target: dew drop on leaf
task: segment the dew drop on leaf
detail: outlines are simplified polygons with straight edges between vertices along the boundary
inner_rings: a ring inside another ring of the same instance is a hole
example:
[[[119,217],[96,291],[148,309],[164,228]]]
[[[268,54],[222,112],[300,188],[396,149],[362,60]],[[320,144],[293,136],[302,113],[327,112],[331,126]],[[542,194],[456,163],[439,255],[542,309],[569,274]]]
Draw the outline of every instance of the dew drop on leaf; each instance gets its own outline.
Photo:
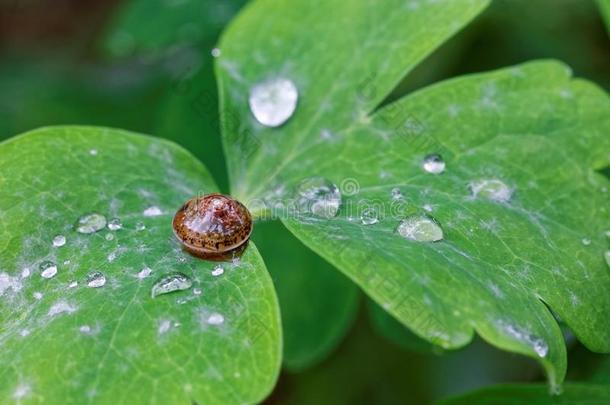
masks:
[[[105,240],[110,241],[114,240],[114,235],[111,233],[107,233],[105,236]]]
[[[66,239],[64,235],[56,235],[53,239],[52,243],[54,247],[61,247],[65,245],[66,241]]]
[[[151,296],[154,298],[158,296],[176,291],[180,291],[188,289],[192,287],[192,282],[190,278],[184,274],[179,272],[175,272],[166,275],[159,279],[153,286],[151,290]]]
[[[219,276],[223,274],[224,272],[224,268],[220,265],[216,265],[212,271],[212,273],[211,271],[212,276]]]
[[[398,188],[396,187],[391,190],[391,196],[393,200],[399,200],[403,198],[403,196],[401,190]]]
[[[194,288],[193,290],[193,294],[198,296],[202,294],[202,289],[200,288]]]
[[[80,233],[87,234],[94,233],[104,228],[107,222],[105,216],[98,213],[91,213],[82,216],[79,218],[76,227],[76,231]]]
[[[108,223],[108,229],[112,231],[116,231],[122,229],[122,223],[120,219],[118,218],[112,218]]]
[[[422,168],[428,173],[433,174],[440,174],[444,172],[446,165],[442,157],[438,154],[428,154],[424,159],[422,164]]]
[[[378,223],[379,221],[378,215],[376,211],[372,208],[367,208],[365,209],[364,209],[361,215],[361,223],[364,225],[372,225]]]
[[[301,212],[308,212],[318,217],[327,219],[334,218],[338,213],[341,203],[341,193],[338,187],[333,183],[321,177],[314,177],[306,179],[299,184],[298,191],[298,205]]]
[[[143,215],[147,217],[150,217],[159,216],[163,214],[162,210],[157,206],[152,206],[147,208],[143,211]]]
[[[477,181],[471,182],[469,186],[471,193],[474,198],[481,197],[489,199],[496,202],[500,202],[504,203],[509,201],[513,194],[513,190],[502,181],[497,179],[483,179]]]
[[[146,228],[145,224],[141,222],[138,222],[135,227],[136,230],[139,231],[145,230]]]
[[[589,246],[591,243],[591,239],[587,238],[583,238],[581,241],[581,243],[585,246]]]
[[[106,278],[104,274],[98,271],[91,273],[87,275],[86,282],[88,287],[93,288],[97,288],[102,287],[104,286],[106,282]]]
[[[223,323],[224,321],[224,316],[218,313],[212,313],[207,319],[207,323],[211,325],[219,325]]]
[[[144,267],[140,272],[138,272],[137,276],[139,279],[143,279],[149,277],[152,273],[152,269],[148,267]]]
[[[58,270],[56,265],[54,262],[50,261],[43,261],[40,265],[39,267],[41,272],[41,277],[48,279],[52,278],[56,275]]]
[[[213,48],[211,52],[212,57],[217,58],[221,56],[221,50],[218,48]]]
[[[252,113],[258,122],[263,125],[269,127],[277,127],[282,125],[293,115],[297,105],[298,99],[298,90],[292,81],[284,78],[275,78],[263,82],[256,85],[251,89],[249,97],[249,105]]]
[[[422,242],[433,242],[442,240],[444,236],[443,231],[439,224],[431,217],[423,215],[412,215],[402,220],[397,229],[399,235],[406,239]]]

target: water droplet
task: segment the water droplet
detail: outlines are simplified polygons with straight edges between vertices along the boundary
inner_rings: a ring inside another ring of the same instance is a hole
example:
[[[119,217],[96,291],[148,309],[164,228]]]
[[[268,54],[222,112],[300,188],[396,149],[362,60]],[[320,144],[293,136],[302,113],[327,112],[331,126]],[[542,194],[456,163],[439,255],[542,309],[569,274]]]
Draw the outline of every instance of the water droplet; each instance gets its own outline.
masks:
[[[298,90],[292,81],[282,78],[275,78],[258,84],[253,87],[250,92],[249,101],[250,108],[252,113],[258,122],[265,126],[272,127],[277,127],[283,124],[293,115],[297,105],[298,99]]]
[[[587,238],[583,238],[581,241],[581,243],[585,246],[589,246],[591,243],[591,239]]]
[[[110,241],[112,241],[114,239],[114,235],[110,233],[107,233],[105,236],[105,240]]]
[[[145,224],[141,222],[138,222],[135,227],[136,230],[139,231],[145,230],[146,228]]]
[[[309,212],[315,216],[327,219],[333,218],[338,214],[341,203],[341,194],[338,187],[333,183],[321,177],[312,177],[301,182],[298,188],[298,204],[300,209],[305,212]]]
[[[376,211],[372,208],[367,208],[365,209],[364,209],[361,215],[361,223],[364,225],[372,225],[378,223],[379,221],[378,215]]]
[[[221,50],[218,48],[213,48],[211,52],[212,57],[217,58],[221,56]]]
[[[159,323],[158,330],[158,334],[163,334],[169,331],[171,327],[171,321],[167,320],[163,320]]]
[[[194,288],[193,290],[193,294],[198,296],[202,294],[202,289],[200,288]]]
[[[24,268],[21,273],[21,277],[24,278],[28,278],[31,274],[31,272],[29,268]]]
[[[391,190],[391,196],[393,200],[399,200],[403,198],[403,195],[400,189],[396,187]]]
[[[73,281],[69,283],[68,288],[74,288],[78,286],[78,282],[77,281]]]
[[[608,266],[610,267],[610,250],[606,250],[605,255],[604,253],[605,259],[605,260]]]
[[[149,277],[152,273],[152,269],[148,267],[144,267],[137,275],[139,279],[143,279]]]
[[[422,165],[423,169],[427,172],[433,174],[440,174],[444,172],[446,165],[442,157],[438,154],[428,154],[424,159]]]
[[[439,224],[433,218],[423,215],[412,215],[402,220],[397,229],[398,233],[403,237],[407,239],[422,242],[433,242],[442,240],[444,236],[443,231]]]
[[[52,243],[54,247],[61,247],[65,245],[66,241],[66,239],[64,235],[56,235],[53,239]]]
[[[118,218],[114,218],[109,221],[107,226],[109,230],[114,231],[116,231],[122,229],[122,223],[120,219]]]
[[[223,274],[224,272],[224,268],[220,265],[216,265],[212,271],[212,273],[211,271],[212,276],[219,276]]]
[[[56,275],[58,270],[56,264],[50,261],[43,261],[40,265],[39,267],[41,271],[41,276],[46,279],[50,279]]]
[[[433,209],[432,205],[428,204],[424,204],[426,205],[423,205],[423,209],[428,212],[432,212],[433,210]]]
[[[163,214],[162,210],[157,206],[152,206],[147,208],[143,211],[143,215],[147,217],[150,217],[159,216]]]
[[[98,288],[104,286],[106,282],[106,278],[104,274],[98,271],[91,273],[87,275],[86,282],[88,287],[93,288]]]
[[[79,327],[79,331],[82,333],[87,334],[91,332],[91,327],[88,325],[83,325]]]
[[[89,152],[90,155],[95,156],[99,153],[98,152],[96,149],[90,149]]]
[[[182,273],[178,272],[174,272],[166,275],[159,279],[153,286],[151,292],[151,296],[154,298],[160,295],[170,293],[175,291],[179,291],[188,289],[192,287],[192,282],[190,278]]]
[[[102,229],[106,226],[106,218],[102,215],[98,213],[91,213],[82,216],[79,218],[76,227],[76,231],[80,233],[86,234],[90,234],[98,231]]]
[[[473,197],[483,197],[498,202],[508,202],[511,198],[514,191],[502,181],[497,179],[484,179],[469,183],[470,190]]]
[[[36,300],[41,300],[43,298],[43,294],[39,292],[35,292],[34,291],[33,296]]]
[[[218,313],[212,313],[207,319],[207,323],[211,325],[219,325],[223,323],[224,321],[224,316]]]

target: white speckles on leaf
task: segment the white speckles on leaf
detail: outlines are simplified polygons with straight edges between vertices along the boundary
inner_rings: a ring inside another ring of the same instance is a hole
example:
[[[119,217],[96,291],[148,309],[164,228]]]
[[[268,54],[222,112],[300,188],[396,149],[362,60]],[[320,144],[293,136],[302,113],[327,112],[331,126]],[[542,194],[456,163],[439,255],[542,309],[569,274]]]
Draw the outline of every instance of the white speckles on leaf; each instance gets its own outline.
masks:
[[[11,277],[8,273],[0,273],[0,296],[3,296],[5,292],[10,289],[14,292],[18,292],[22,287],[21,281],[16,277]]]
[[[139,279],[143,279],[149,277],[152,273],[152,269],[148,267],[144,267],[143,269],[138,272],[137,276]]]
[[[209,315],[207,319],[207,323],[211,325],[219,325],[223,323],[225,319],[223,315],[218,313],[213,313]]]
[[[56,316],[62,314],[69,314],[73,313],[77,311],[77,307],[74,305],[64,300],[59,300],[52,305],[48,312],[48,316]]]
[[[143,211],[143,215],[147,217],[153,217],[163,215],[163,211],[157,206],[152,206],[147,208]]]
[[[483,179],[481,180],[474,181],[469,184],[470,191],[473,198],[480,198],[478,197],[486,198],[493,201],[503,203],[509,202],[512,197],[514,191],[502,181],[498,179]]]

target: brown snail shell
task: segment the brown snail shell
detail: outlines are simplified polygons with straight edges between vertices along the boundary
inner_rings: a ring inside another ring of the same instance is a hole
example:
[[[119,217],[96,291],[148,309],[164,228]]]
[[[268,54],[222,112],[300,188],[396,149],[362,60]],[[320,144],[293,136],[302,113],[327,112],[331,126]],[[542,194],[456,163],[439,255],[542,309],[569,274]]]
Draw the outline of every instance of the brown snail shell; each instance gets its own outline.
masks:
[[[222,260],[242,253],[246,246],[252,231],[252,216],[246,207],[238,201],[222,194],[214,193],[190,199],[178,210],[173,219],[173,232],[186,250],[199,257],[211,260]]]

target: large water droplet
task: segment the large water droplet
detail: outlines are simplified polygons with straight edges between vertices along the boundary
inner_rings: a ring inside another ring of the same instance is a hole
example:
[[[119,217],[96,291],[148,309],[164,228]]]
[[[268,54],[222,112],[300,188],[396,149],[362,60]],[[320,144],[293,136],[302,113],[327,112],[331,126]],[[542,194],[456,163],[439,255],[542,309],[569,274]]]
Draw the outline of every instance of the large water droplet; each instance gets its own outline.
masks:
[[[170,293],[175,291],[179,291],[188,289],[192,287],[192,282],[190,278],[184,274],[179,272],[175,272],[166,275],[159,279],[153,286],[151,292],[151,296],[154,298],[160,295]]]
[[[444,172],[446,165],[442,157],[438,154],[428,154],[424,159],[422,165],[423,169],[427,172],[433,174],[440,174]]]
[[[65,245],[66,241],[66,239],[64,235],[56,235],[53,239],[52,243],[54,247],[61,247]]]
[[[365,209],[364,209],[361,215],[361,223],[364,225],[372,225],[378,223],[379,221],[378,215],[376,211],[372,208],[367,208]]]
[[[422,242],[433,242],[443,240],[443,231],[439,224],[431,217],[423,215],[412,215],[402,220],[397,229],[398,233],[403,237],[407,239]]]
[[[88,274],[86,280],[87,286],[91,288],[98,288],[104,286],[106,282],[106,278],[104,274],[98,271],[96,271]]]
[[[108,229],[110,229],[112,231],[116,231],[122,229],[122,223],[120,219],[118,218],[112,218],[108,223]]]
[[[297,105],[298,99],[298,90],[292,81],[282,78],[275,78],[263,82],[256,85],[250,90],[249,103],[251,111],[257,121],[263,125],[270,127],[277,127],[283,124],[293,115]]]
[[[223,323],[224,321],[224,316],[218,313],[212,313],[207,319],[207,323],[211,325],[219,325]]]
[[[470,190],[473,197],[482,197],[498,202],[508,202],[511,198],[514,191],[502,181],[497,179],[484,179],[469,183]]]
[[[223,274],[224,272],[224,268],[220,265],[216,265],[212,271],[212,273],[211,271],[212,276],[219,276]]]
[[[55,276],[56,275],[58,270],[56,264],[51,261],[43,261],[40,265],[39,267],[41,271],[41,277],[46,278],[44,279],[49,279]]]
[[[298,201],[299,209],[303,212],[308,212],[318,217],[329,219],[335,217],[338,213],[341,203],[341,193],[338,187],[333,183],[321,177],[312,177],[301,182],[298,188]]]
[[[90,234],[98,231],[104,228],[107,222],[105,217],[98,213],[91,213],[82,216],[79,218],[76,226],[76,231],[80,233],[86,234]]]

